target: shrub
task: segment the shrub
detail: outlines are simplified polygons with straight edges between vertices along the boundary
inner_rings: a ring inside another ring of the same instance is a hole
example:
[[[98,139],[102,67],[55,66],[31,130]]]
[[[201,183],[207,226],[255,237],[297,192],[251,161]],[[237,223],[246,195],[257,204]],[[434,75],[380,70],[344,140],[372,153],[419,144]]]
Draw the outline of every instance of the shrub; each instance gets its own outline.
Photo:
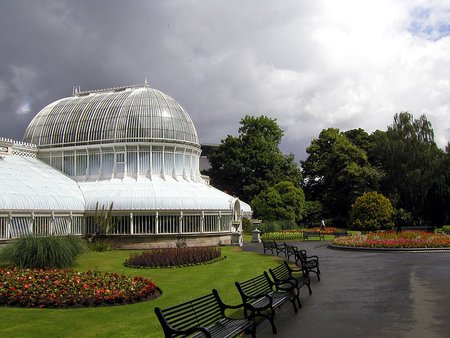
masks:
[[[258,229],[263,233],[274,232],[284,230],[293,229],[297,228],[295,221],[291,220],[277,220],[275,221],[264,221],[259,224]]]
[[[162,248],[147,250],[140,254],[131,254],[124,264],[129,267],[136,267],[140,268],[147,267],[153,268],[160,267],[168,267],[192,265],[203,263],[217,259],[221,257],[221,252],[220,247],[186,247],[166,248]]]
[[[0,269],[0,304],[8,306],[51,308],[61,308],[77,306],[93,306],[127,304],[151,298],[158,295],[156,286],[153,282],[142,277],[130,277],[113,273],[87,272],[78,272],[68,269],[64,270],[52,269],[24,269],[15,268],[11,269]]]
[[[41,237],[27,236],[15,240],[7,245],[0,253],[1,259],[13,265],[23,268],[63,268],[72,266],[78,254],[86,251],[86,245],[82,240],[72,236],[51,236]]]
[[[414,218],[411,213],[404,209],[400,208],[401,209],[394,210],[394,215],[393,215],[395,226],[400,227],[413,226],[414,222]]]
[[[389,199],[376,192],[368,192],[358,197],[352,207],[350,217],[350,228],[366,231],[369,231],[387,229],[391,229],[393,226],[393,208]]]
[[[304,191],[289,181],[283,181],[262,191],[251,201],[251,204],[255,217],[271,221],[283,219],[299,223],[302,218],[302,214],[305,203]]]

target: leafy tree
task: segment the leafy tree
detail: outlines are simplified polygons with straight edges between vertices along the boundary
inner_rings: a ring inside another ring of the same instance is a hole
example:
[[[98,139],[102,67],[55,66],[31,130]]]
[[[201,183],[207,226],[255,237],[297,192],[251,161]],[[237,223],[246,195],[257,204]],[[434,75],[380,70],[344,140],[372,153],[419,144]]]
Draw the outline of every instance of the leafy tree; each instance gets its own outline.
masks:
[[[336,225],[345,225],[351,205],[356,198],[367,191],[375,190],[381,177],[381,172],[376,168],[372,167],[368,160],[366,152],[350,141],[346,135],[335,128],[323,129],[318,138],[313,140],[310,146],[306,149],[308,156],[306,160],[301,162],[304,176],[304,187],[307,199],[312,200],[320,201],[323,207],[325,216],[333,218]]]
[[[381,194],[374,192],[368,192],[357,198],[355,202],[352,206],[350,217],[350,227],[355,229],[367,231],[382,230],[391,229],[393,226],[393,208],[390,200]]]
[[[424,114],[415,120],[411,113],[403,112],[394,116],[394,122],[385,133],[378,131],[372,135],[372,146],[369,156],[373,164],[381,169],[385,174],[381,182],[381,191],[392,200],[396,208],[409,210],[416,219],[427,219],[429,223],[435,218],[439,218],[441,223],[447,216],[443,215],[443,210],[448,210],[448,182],[445,178],[448,168],[444,164],[445,153],[437,147],[434,141],[434,134],[431,124]],[[447,206],[443,205],[446,200]],[[431,206],[429,201],[433,201]],[[435,217],[436,213],[440,215]]]
[[[431,183],[429,187],[425,204],[424,217],[430,220],[434,225],[439,226],[450,224],[450,144],[449,142],[446,148],[446,153],[441,156],[439,163],[436,169]]]
[[[272,187],[267,188],[261,192],[253,199],[251,203],[255,217],[270,221],[283,220],[293,221],[298,224],[302,218],[302,214],[305,204],[305,199],[303,191],[301,188],[297,187],[290,181],[282,181]]]
[[[343,132],[343,136],[344,135],[354,144],[358,147],[366,152],[370,151],[371,145],[371,139],[369,134],[364,130],[360,128],[356,129],[353,129]]]
[[[302,178],[300,170],[296,164],[293,154],[284,155],[279,148],[283,133],[274,119],[263,116],[255,117],[246,115],[240,122],[239,137],[228,135],[218,148],[209,157],[211,168],[205,173],[210,176],[212,184],[218,188],[247,201],[251,201],[261,191],[281,181],[290,181],[299,186]]]
[[[320,201],[305,201],[305,205],[304,209],[303,214],[302,224],[309,228],[312,227],[318,227],[321,223],[322,218],[323,220],[323,209],[322,205]]]

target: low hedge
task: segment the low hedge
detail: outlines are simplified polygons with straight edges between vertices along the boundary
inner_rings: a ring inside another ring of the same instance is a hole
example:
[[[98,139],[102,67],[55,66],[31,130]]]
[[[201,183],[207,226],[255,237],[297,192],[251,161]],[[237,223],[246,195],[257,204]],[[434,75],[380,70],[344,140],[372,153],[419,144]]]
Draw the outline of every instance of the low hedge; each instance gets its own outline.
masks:
[[[140,254],[131,254],[124,264],[128,267],[141,268],[173,267],[199,264],[220,259],[221,255],[221,249],[217,246],[210,246],[206,247],[188,247],[166,248],[162,248],[147,250]]]

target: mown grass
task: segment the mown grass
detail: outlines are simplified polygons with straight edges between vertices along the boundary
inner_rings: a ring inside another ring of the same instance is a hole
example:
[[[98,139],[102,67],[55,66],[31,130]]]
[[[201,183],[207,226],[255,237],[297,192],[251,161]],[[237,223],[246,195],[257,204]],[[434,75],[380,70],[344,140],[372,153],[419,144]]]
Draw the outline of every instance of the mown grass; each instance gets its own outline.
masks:
[[[46,309],[0,308],[0,336],[5,337],[157,337],[163,337],[162,331],[153,310],[155,306],[166,307],[183,302],[210,292],[212,288],[216,288],[226,303],[237,304],[241,301],[234,284],[237,280],[242,281],[260,274],[264,271],[279,264],[280,258],[274,256],[254,254],[249,252],[243,252],[239,247],[222,247],[222,254],[228,258],[213,264],[178,268],[156,269],[143,269],[127,268],[122,264],[132,251],[91,252],[80,255],[74,269],[80,271],[95,270],[113,272],[129,275],[141,275],[154,281],[163,292],[162,296],[155,300],[130,305],[106,307],[66,309]]]

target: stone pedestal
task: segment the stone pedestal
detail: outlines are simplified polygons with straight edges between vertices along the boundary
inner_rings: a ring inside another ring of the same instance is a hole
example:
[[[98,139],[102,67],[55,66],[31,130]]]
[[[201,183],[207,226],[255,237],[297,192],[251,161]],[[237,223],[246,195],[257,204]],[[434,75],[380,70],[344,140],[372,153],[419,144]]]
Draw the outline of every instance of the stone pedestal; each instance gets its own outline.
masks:
[[[252,243],[259,243],[261,242],[260,235],[261,231],[257,229],[256,229],[252,231],[253,236],[252,239]]]
[[[240,232],[233,232],[231,235],[231,244],[234,246],[242,246],[242,237]]]

